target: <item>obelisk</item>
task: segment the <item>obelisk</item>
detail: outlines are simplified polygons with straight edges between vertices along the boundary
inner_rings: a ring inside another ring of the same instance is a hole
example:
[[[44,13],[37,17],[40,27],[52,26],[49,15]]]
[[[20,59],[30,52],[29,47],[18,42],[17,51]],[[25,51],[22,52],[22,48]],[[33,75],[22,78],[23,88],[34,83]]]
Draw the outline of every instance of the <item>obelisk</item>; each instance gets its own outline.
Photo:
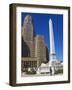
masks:
[[[54,62],[56,62],[56,55],[55,48],[54,39],[53,28],[53,24],[51,19],[49,19],[49,29],[50,41],[50,62],[49,62],[51,66]]]

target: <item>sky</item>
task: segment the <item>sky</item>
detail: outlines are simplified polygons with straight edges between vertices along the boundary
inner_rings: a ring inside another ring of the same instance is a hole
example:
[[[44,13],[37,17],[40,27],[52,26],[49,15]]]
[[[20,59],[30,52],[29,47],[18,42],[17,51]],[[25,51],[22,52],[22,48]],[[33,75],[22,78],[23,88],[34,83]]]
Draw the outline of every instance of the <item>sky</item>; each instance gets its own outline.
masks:
[[[28,13],[22,12],[21,15],[21,25],[23,25],[24,19],[26,15],[30,15],[32,17],[33,27],[36,35],[40,35],[44,36],[45,45],[46,44],[47,44],[49,52],[50,52],[50,42],[49,39],[50,41],[49,32],[49,20],[51,17],[53,24],[53,28],[54,40],[55,46],[56,56],[59,61],[63,61],[63,15],[61,14],[50,14],[36,13]]]

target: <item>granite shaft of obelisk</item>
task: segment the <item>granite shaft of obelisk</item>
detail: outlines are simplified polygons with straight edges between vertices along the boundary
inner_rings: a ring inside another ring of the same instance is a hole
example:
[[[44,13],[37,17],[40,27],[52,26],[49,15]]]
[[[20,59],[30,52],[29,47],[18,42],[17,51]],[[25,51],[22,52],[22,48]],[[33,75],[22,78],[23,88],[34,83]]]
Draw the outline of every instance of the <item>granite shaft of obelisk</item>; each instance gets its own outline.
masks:
[[[55,54],[55,50],[54,41],[53,28],[53,24],[51,19],[49,19],[49,29],[50,41],[50,54]]]

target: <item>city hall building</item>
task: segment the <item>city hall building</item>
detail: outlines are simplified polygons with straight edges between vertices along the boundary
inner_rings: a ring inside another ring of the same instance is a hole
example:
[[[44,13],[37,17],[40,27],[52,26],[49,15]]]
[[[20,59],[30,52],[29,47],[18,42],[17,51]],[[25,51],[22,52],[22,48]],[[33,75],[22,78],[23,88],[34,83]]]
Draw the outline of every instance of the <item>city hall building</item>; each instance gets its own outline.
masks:
[[[21,61],[21,68],[22,70],[26,68],[31,67],[32,68],[33,67],[38,68],[41,64],[42,63],[47,63],[49,59],[48,48],[44,41],[44,37],[40,35],[35,35],[32,21],[32,17],[28,15],[27,15],[24,20],[21,32],[21,38],[22,42],[21,40],[22,50],[21,48],[22,53],[21,56],[22,54],[21,58],[22,56]]]

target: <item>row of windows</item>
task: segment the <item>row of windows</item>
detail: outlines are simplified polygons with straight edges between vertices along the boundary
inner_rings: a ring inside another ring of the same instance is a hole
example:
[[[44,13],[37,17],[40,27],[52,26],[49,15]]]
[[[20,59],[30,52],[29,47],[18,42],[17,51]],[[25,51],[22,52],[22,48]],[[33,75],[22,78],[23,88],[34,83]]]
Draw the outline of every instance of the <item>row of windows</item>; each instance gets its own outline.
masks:
[[[22,61],[22,67],[37,67],[37,62],[35,61]]]

